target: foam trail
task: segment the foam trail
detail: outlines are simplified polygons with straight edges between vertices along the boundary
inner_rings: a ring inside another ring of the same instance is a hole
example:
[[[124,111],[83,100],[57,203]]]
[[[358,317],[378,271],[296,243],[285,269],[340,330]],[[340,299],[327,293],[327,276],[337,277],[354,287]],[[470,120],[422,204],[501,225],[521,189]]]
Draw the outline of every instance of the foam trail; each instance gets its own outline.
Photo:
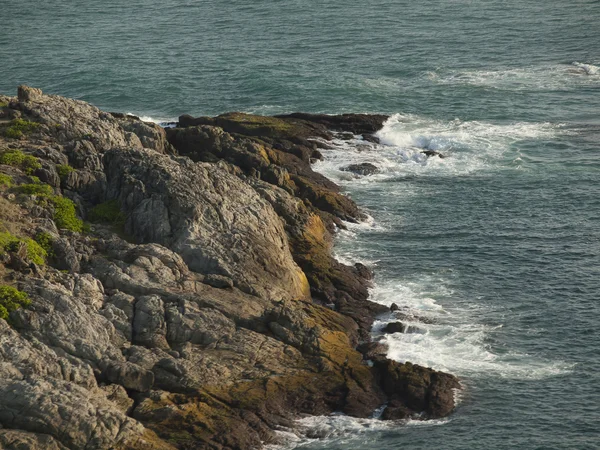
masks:
[[[600,74],[600,67],[595,65],[577,62],[572,62],[573,66],[577,67],[587,74],[588,75],[596,75]]]
[[[571,87],[583,86],[597,84],[599,80],[598,76],[600,72],[598,66],[590,63],[574,62],[570,64],[557,64],[490,70],[457,70],[427,72],[426,77],[433,83],[455,85],[468,85],[496,89],[517,90],[560,90]],[[590,75],[584,78],[580,75]]]
[[[426,421],[411,419],[396,421],[384,421],[374,418],[363,419],[350,417],[343,414],[334,414],[327,416],[311,416],[296,421],[294,430],[282,430],[278,432],[279,444],[266,446],[267,450],[283,450],[300,448],[318,441],[320,446],[327,444],[333,445],[337,443],[347,444],[349,439],[359,439],[369,433],[394,430],[400,425],[409,426],[432,427],[446,424],[452,420],[447,418],[443,419]]]
[[[364,141],[360,135],[348,140],[336,139],[328,143],[330,149],[321,150],[326,160],[317,162],[314,166],[315,170],[344,186],[362,189],[361,185],[419,177],[458,176],[487,171],[503,164],[520,165],[519,143],[523,141],[543,139],[567,132],[562,124],[517,122],[509,123],[494,123],[478,121],[463,121],[459,119],[447,121],[437,120],[410,114],[395,114],[389,118],[377,135],[382,144],[376,144]],[[344,170],[345,165],[367,163],[374,165],[379,170],[376,174],[368,176],[360,176]],[[428,157],[422,152],[428,150],[436,151],[449,158]]]

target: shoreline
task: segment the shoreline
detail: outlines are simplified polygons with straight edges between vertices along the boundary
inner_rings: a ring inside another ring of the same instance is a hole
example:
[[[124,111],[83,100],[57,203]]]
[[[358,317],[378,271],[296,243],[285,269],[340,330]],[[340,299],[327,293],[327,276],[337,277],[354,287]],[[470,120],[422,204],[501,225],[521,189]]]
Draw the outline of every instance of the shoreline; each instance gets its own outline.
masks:
[[[367,417],[384,403],[383,420],[446,417],[455,408],[454,390],[460,386],[455,376],[414,365],[387,360],[384,347],[370,340],[372,321],[387,309],[367,299],[372,272],[364,265],[345,266],[332,256],[333,230],[345,221],[360,221],[364,213],[330,180],[312,170],[310,162],[323,158],[318,145],[326,146],[333,130],[374,139],[387,116],[356,114],[332,116],[299,113],[272,117],[230,112],[213,118],[181,115],[177,127],[165,129],[124,114],[103,112],[86,103],[44,94],[39,90],[20,86],[18,98],[0,96],[0,153],[29,155],[36,162],[32,169],[5,161],[0,170],[11,182],[0,189],[0,200],[15,211],[0,218],[5,229],[23,242],[45,233],[50,243],[42,262],[33,263],[30,251],[4,247],[1,284],[14,286],[29,296],[32,303],[12,311],[0,337],[0,359],[5,365],[0,401],[13,411],[34,410],[43,426],[17,413],[10,422],[0,414],[0,441],[35,442],[31,448],[124,446],[130,448],[250,448],[273,442],[275,428],[290,425],[299,414],[320,415],[338,411],[356,417]],[[68,229],[58,220],[59,204],[70,204],[81,229]],[[50,412],[45,401],[56,393],[53,401],[69,411],[70,429]],[[78,407],[95,411],[93,432],[86,434],[91,419],[78,415]],[[52,362],[45,368],[35,364],[32,355]],[[7,394],[16,388],[26,393],[15,399]],[[21,136],[8,132],[20,125]],[[93,223],[84,231],[82,219]]]

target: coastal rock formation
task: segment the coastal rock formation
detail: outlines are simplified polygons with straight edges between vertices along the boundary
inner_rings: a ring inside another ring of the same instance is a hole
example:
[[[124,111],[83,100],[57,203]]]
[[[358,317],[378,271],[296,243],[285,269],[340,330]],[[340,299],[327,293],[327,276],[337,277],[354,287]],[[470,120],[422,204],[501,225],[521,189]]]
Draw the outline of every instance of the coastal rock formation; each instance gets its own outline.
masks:
[[[379,169],[374,164],[370,163],[362,163],[358,164],[354,164],[341,168],[342,171],[352,172],[352,173],[363,176],[375,174],[379,172]]]
[[[39,90],[21,85],[17,97],[0,96],[0,315],[0,447],[10,449],[174,449],[250,449],[276,441],[275,428],[292,425],[299,414],[327,414],[337,411],[363,418],[385,403],[384,419],[444,417],[454,409],[453,390],[459,387],[455,377],[418,366],[389,361],[381,344],[370,343],[370,330],[376,315],[390,310],[367,299],[372,273],[365,265],[347,266],[332,258],[332,233],[347,221],[359,221],[364,217],[355,204],[332,182],[311,169],[310,161],[321,157],[318,148],[333,137],[332,131],[370,135],[379,129],[387,117],[363,115],[330,116],[297,114],[269,118],[233,112],[213,118],[182,116],[176,128],[166,130],[131,116],[104,112],[83,102],[45,94]]]

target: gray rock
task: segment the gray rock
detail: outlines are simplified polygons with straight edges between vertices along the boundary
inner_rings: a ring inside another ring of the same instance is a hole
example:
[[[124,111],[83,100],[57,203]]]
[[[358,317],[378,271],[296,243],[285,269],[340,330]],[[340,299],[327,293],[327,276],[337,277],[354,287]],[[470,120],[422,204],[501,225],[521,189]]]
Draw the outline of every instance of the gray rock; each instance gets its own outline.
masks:
[[[407,327],[404,323],[397,321],[399,322],[393,322],[389,323],[383,328],[383,332],[386,333],[390,334],[397,333],[405,333],[407,329]]]
[[[341,168],[342,171],[346,171],[354,173],[358,175],[364,176],[379,173],[378,167],[373,164],[369,163],[362,163],[358,164],[354,164]]]
[[[123,129],[117,120],[110,115],[87,103],[52,95],[44,95],[41,90],[25,86],[20,86],[18,92],[18,108],[26,111],[31,116],[41,123],[46,125],[56,133],[56,138],[59,143],[70,143],[78,141],[90,141],[96,150],[102,152],[112,148],[119,147],[142,148],[142,144],[136,135]]]
[[[156,347],[168,350],[169,346],[166,337],[166,332],[165,311],[163,302],[159,296],[153,296],[147,296],[139,298],[135,304],[134,316],[132,328],[133,343],[151,348]]]
[[[141,392],[146,392],[150,390],[154,383],[154,374],[150,371],[130,362],[116,362],[110,361],[107,366],[104,372],[104,375],[109,382],[117,384],[125,388]]]
[[[182,300],[179,305],[172,304],[168,307],[166,312],[167,332],[167,338],[170,343],[175,346],[188,342],[205,346],[218,341],[229,337],[234,334],[236,327],[235,323],[220,312],[211,308],[200,308],[198,305],[188,301]]]
[[[156,242],[166,246],[180,254],[191,270],[204,274],[215,274],[230,277],[241,290],[271,298],[305,298],[308,294],[308,283],[303,273],[293,260],[282,222],[269,204],[259,197],[253,189],[218,166],[192,162],[184,158],[172,159],[152,151],[108,151],[105,161],[109,186],[108,197],[119,199],[126,210],[131,211],[127,223],[127,231],[141,242]]]

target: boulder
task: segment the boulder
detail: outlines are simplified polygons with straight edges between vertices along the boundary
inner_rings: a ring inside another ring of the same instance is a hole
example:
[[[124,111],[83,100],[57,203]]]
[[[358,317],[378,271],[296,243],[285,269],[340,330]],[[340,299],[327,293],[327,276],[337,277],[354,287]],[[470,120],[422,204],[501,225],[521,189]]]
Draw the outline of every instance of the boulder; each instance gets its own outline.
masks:
[[[407,327],[404,323],[397,321],[399,322],[391,322],[386,325],[383,329],[383,333],[389,334],[398,333],[404,333],[407,331]]]
[[[425,154],[427,157],[431,157],[436,156],[442,159],[445,158],[445,155],[437,151],[431,150],[423,150],[421,153]]]
[[[354,164],[341,168],[342,171],[352,172],[352,173],[363,176],[373,175],[374,174],[379,173],[378,167],[373,164],[369,163],[361,163],[359,164]]]

